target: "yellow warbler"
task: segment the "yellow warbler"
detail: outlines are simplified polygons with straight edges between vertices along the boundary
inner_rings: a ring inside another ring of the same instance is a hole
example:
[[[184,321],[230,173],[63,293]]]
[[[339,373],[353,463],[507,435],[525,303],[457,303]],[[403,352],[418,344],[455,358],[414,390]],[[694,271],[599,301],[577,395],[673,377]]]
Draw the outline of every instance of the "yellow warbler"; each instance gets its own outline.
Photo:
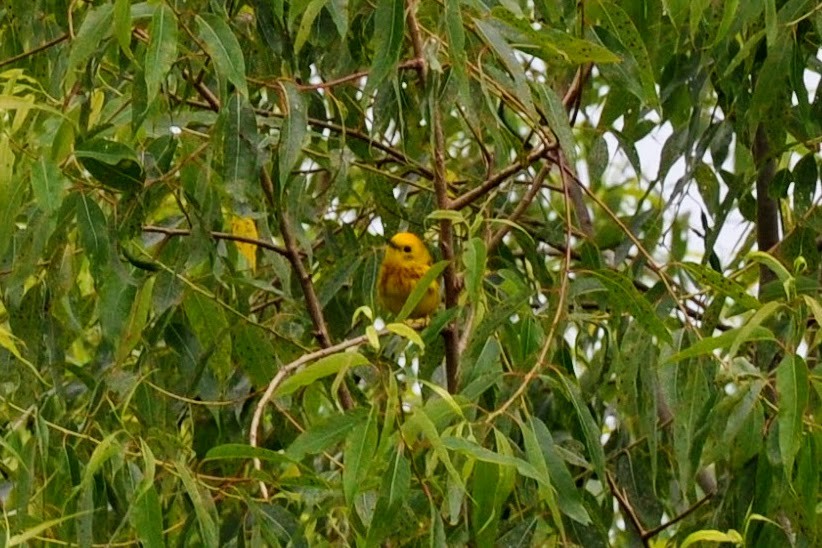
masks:
[[[382,302],[387,309],[396,314],[400,311],[419,280],[428,271],[432,264],[432,258],[424,242],[414,234],[406,232],[396,234],[388,241],[378,277],[378,292]],[[435,311],[439,303],[439,284],[435,279],[428,287],[426,292],[409,316],[411,318],[419,318],[428,316]]]

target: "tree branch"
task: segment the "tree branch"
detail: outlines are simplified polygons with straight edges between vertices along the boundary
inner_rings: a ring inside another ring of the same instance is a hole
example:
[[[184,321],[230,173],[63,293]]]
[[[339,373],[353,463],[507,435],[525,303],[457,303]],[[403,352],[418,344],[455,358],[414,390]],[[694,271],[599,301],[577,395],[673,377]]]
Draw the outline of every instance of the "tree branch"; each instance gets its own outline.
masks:
[[[257,246],[274,252],[287,258],[289,257],[288,251],[281,247],[263,240],[222,232],[212,231],[207,233],[213,238],[217,240],[226,240],[252,244]],[[146,225],[141,228],[143,232],[164,234],[170,236],[187,236],[191,235],[191,230],[151,225]]]

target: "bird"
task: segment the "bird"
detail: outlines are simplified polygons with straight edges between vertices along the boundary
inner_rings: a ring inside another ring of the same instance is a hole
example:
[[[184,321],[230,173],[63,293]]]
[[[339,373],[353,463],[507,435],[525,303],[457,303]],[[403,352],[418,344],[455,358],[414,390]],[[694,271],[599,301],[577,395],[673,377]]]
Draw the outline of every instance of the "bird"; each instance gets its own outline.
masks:
[[[394,314],[399,313],[419,280],[423,277],[432,265],[432,258],[426,245],[417,235],[409,232],[400,232],[391,237],[387,243],[378,278],[378,293],[384,307]],[[439,283],[433,279],[423,296],[409,315],[413,319],[429,317],[437,308],[440,301]]]

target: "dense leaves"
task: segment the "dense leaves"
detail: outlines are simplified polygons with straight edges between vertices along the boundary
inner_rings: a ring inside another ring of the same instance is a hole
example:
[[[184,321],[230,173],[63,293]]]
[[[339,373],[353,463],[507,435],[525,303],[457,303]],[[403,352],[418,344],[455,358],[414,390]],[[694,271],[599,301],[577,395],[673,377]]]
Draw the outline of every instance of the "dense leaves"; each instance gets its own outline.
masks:
[[[0,7],[0,495],[6,545],[45,543],[240,546],[295,545],[682,545],[720,542],[760,546],[821,544],[822,410],[819,147],[822,142],[822,11],[813,0],[725,1],[420,1],[382,0],[70,2],[7,0]],[[384,236],[402,230],[417,232],[431,245],[435,265],[396,318],[381,309],[375,290]],[[447,303],[424,325],[401,322],[437,275]]]

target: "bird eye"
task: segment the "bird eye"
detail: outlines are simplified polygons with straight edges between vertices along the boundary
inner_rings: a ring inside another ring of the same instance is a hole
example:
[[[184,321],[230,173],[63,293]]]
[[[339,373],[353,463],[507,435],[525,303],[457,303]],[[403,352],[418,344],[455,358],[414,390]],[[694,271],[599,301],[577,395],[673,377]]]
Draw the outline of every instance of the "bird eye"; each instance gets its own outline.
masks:
[[[407,253],[411,253],[412,250],[410,246],[405,246],[403,249],[404,252]]]

